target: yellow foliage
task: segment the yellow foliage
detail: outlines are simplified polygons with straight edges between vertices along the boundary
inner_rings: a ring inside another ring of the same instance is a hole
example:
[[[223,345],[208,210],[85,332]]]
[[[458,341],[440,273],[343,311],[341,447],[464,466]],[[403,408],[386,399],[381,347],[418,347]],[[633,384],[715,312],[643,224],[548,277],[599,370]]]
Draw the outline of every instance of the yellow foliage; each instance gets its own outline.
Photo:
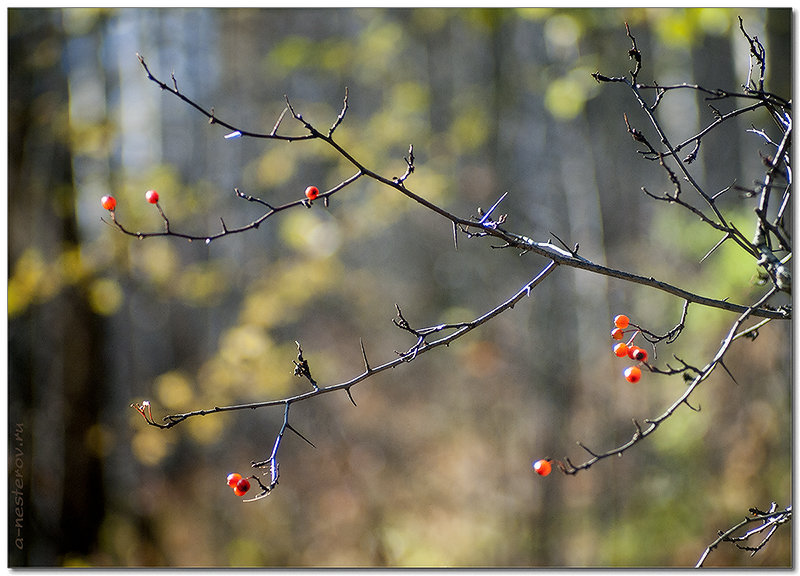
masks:
[[[265,355],[271,346],[271,342],[263,330],[254,325],[244,324],[229,329],[222,335],[220,345],[220,354],[225,361],[234,365],[254,360]]]
[[[323,69],[335,72],[346,69],[353,57],[352,45],[349,41],[343,40],[328,39],[323,46],[318,63]]]
[[[83,258],[82,251],[80,246],[74,246],[70,247],[66,247],[59,256],[59,271],[67,284],[74,284],[80,282],[91,272],[90,268],[93,263],[87,259]]]
[[[220,439],[223,433],[226,424],[222,418],[201,418],[192,419],[186,422],[187,431],[191,438],[199,444],[212,444]]]
[[[115,447],[115,436],[114,432],[109,426],[99,423],[95,423],[86,431],[85,438],[86,449],[92,454],[99,458],[105,458],[109,456]]]
[[[62,279],[57,269],[48,265],[40,251],[33,247],[26,249],[13,265],[13,271],[8,283],[8,313],[10,318],[22,313],[32,304],[44,302],[58,293],[62,285]]]
[[[177,289],[180,297],[190,304],[198,306],[206,306],[213,305],[228,289],[228,279],[223,262],[217,261],[201,262],[190,265],[178,275]]]
[[[704,33],[719,35],[727,33],[739,12],[729,8],[686,8],[682,9],[648,9],[648,18],[653,22],[655,30],[661,42],[670,47],[687,49],[701,38]]]
[[[116,280],[108,278],[101,278],[93,281],[89,286],[89,304],[94,312],[101,315],[108,316],[115,314],[119,309],[124,299],[123,291],[119,284]]]
[[[262,567],[269,564],[265,564],[264,547],[259,543],[250,538],[244,537],[240,537],[231,540],[227,545],[227,555],[230,567],[249,568]]]
[[[337,224],[334,220],[326,219],[320,215],[319,211],[308,210],[304,211],[295,211],[287,214],[280,224],[280,233],[284,242],[293,248],[310,256],[327,257],[337,250],[340,244]]]
[[[155,392],[161,405],[165,408],[171,410],[186,410],[189,403],[193,400],[194,396],[192,385],[186,375],[178,371],[170,371],[159,376],[154,383],[155,388]]]
[[[296,167],[296,162],[292,156],[292,153],[295,149],[287,147],[273,147],[266,150],[258,162],[257,173],[258,181],[268,188],[281,186],[285,184],[294,176]]]
[[[307,62],[308,54],[312,41],[310,38],[295,35],[287,37],[280,42],[277,46],[270,51],[268,59],[268,69],[274,72],[277,69],[288,72],[303,65]]]
[[[597,91],[597,84],[592,78],[588,69],[579,67],[570,70],[567,75],[553,80],[548,83],[545,96],[545,105],[550,113],[556,118],[562,120],[571,120],[583,112],[586,103]]]
[[[150,241],[131,243],[130,250],[134,266],[134,275],[141,275],[160,287],[171,285],[174,281],[179,266],[179,262],[174,244],[169,242]]]
[[[355,53],[359,55],[360,65],[360,72],[362,76],[369,76],[375,74],[383,76],[387,73],[386,64],[402,45],[404,36],[403,31],[398,23],[375,18],[360,37],[359,48]]]
[[[164,458],[170,454],[177,438],[176,434],[164,434],[162,430],[159,430],[150,426],[137,426],[137,429],[133,436],[131,448],[134,455],[139,462],[146,466],[157,466]]]
[[[490,122],[486,106],[477,102],[473,102],[462,109],[460,114],[454,118],[450,134],[450,144],[454,154],[463,154],[473,152],[480,149],[484,144],[489,134]]]

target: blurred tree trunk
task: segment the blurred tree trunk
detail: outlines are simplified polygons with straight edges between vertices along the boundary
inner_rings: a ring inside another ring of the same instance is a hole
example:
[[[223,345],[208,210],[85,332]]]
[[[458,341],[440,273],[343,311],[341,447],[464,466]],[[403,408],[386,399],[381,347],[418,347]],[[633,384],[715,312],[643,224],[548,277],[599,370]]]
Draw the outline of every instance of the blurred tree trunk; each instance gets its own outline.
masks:
[[[85,290],[79,285],[65,285],[51,295],[40,294],[21,316],[9,320],[9,421],[24,427],[24,544],[22,550],[10,548],[9,564],[13,566],[52,566],[91,552],[104,514],[104,505],[101,461],[88,444],[91,425],[98,421],[102,398],[102,324],[89,305]],[[12,268],[19,254],[32,250],[40,256],[47,276],[59,287],[59,260],[64,250],[79,245],[68,133],[68,91],[61,50],[65,38],[60,24],[61,11],[24,10],[9,12],[9,261]]]
[[[767,90],[784,97],[788,97],[792,92],[792,73],[794,69],[792,53],[792,15],[791,8],[767,10],[766,22],[767,50]],[[745,22],[745,28],[752,36],[753,32],[749,32],[748,22]]]

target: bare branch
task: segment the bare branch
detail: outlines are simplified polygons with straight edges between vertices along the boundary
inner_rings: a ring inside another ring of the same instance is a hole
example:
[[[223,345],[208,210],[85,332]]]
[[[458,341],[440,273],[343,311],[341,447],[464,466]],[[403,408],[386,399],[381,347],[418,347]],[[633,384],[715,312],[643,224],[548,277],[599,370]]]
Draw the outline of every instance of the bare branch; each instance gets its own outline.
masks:
[[[777,511],[777,504],[773,501],[768,512],[763,512],[755,508],[750,509],[752,516],[746,517],[740,522],[725,531],[720,531],[717,539],[712,542],[705,550],[696,564],[696,568],[702,567],[711,552],[724,542],[734,543],[740,549],[750,551],[752,557],[765,546],[779,527],[792,520],[792,506],[787,506],[784,510]],[[739,543],[748,541],[753,536],[761,533],[768,529],[767,535],[755,546],[748,546]],[[745,526],[758,522],[762,523],[739,537],[733,535]]]

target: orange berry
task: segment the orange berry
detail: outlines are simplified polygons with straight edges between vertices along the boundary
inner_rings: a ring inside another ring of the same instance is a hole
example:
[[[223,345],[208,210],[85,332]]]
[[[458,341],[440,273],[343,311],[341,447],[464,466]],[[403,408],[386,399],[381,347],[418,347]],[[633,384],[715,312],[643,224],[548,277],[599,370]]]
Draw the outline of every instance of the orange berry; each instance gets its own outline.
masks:
[[[231,488],[235,488],[237,484],[242,478],[241,474],[236,473],[232,473],[227,476],[227,483]]]
[[[114,197],[110,195],[106,195],[101,198],[101,204],[104,209],[111,211],[115,209],[116,205],[116,201]]]
[[[625,357],[628,353],[628,348],[627,344],[623,343],[617,343],[613,348],[614,354],[618,357]]]
[[[620,328],[614,328],[611,332],[611,337],[616,340],[621,340],[624,336],[624,331]]]
[[[637,346],[629,347],[627,354],[632,360],[645,361],[647,360],[648,355],[647,351]]]
[[[305,189],[305,194],[308,199],[313,201],[313,200],[317,198],[319,194],[319,189],[315,186],[310,186]]]
[[[533,468],[536,473],[542,476],[547,476],[551,472],[552,466],[549,460],[545,459],[541,459],[533,463]]]
[[[158,202],[159,198],[159,194],[154,190],[148,190],[145,195],[147,201],[152,204],[156,204]]]
[[[623,373],[625,378],[628,382],[635,383],[639,381],[641,377],[641,369],[637,366],[632,366],[625,369]]]
[[[618,328],[625,329],[629,324],[629,319],[626,315],[617,315],[614,319],[614,325]]]
[[[250,482],[245,478],[241,478],[237,483],[234,488],[234,493],[238,496],[242,496],[247,493],[250,488]]]

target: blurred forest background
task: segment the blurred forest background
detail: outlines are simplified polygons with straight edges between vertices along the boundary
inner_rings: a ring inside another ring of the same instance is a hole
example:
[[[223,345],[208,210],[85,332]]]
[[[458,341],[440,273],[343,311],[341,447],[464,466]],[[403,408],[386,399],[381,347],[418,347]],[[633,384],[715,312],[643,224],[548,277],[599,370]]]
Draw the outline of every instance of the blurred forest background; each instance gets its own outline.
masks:
[[[718,369],[693,398],[700,412],[681,409],[647,441],[574,477],[534,475],[530,462],[545,456],[583,461],[578,439],[596,450],[610,449],[631,437],[631,420],[657,416],[682,393],[683,380],[648,374],[635,386],[624,381],[608,335],[613,314],[628,313],[635,322],[661,334],[679,322],[682,301],[646,288],[562,267],[512,310],[455,343],[354,387],[355,408],[342,392],[295,405],[291,421],[316,447],[288,434],[281,448],[281,483],[269,499],[243,505],[225,484],[226,475],[268,455],[282,419],[281,408],[203,417],[162,432],[145,424],[129,403],[152,400],[155,415],[286,396],[307,389],[308,383],[291,375],[298,339],[320,385],[342,382],[361,372],[360,337],[373,363],[386,362],[414,341],[391,323],[397,302],[413,326],[472,319],[514,294],[543,264],[543,258],[490,248],[491,242],[462,238],[455,252],[450,223],[371,180],[361,179],[324,206],[282,212],[254,231],[205,245],[167,237],[138,241],[103,223],[102,194],[116,195],[118,217],[130,230],[157,231],[164,225],[143,192],[155,188],[174,229],[201,234],[248,223],[261,214],[257,206],[234,197],[233,187],[279,205],[299,198],[310,183],[327,190],[354,172],[322,142],[291,144],[222,137],[227,133],[146,79],[135,53],[165,82],[173,71],[181,90],[223,119],[253,131],[270,131],[289,97],[298,111],[321,129],[334,122],[348,86],[351,107],[337,134],[341,144],[368,167],[388,177],[402,175],[409,143],[418,158],[408,188],[462,216],[489,206],[505,191],[508,228],[544,242],[552,231],[596,262],[674,283],[707,296],[748,304],[760,293],[754,263],[727,244],[701,265],[697,263],[719,238],[684,210],[645,198],[640,186],[659,192],[670,187],[658,165],[640,159],[622,120],[646,130],[646,119],[624,85],[597,85],[590,72],[624,76],[631,67],[624,23],[628,22],[644,57],[640,81],[687,82],[737,91],[748,77],[748,45],[738,29],[737,14],[768,49],[768,91],[791,97],[791,12],[787,9],[12,9],[8,11],[9,455],[20,445],[24,453],[24,549],[8,546],[12,566],[693,566],[706,546],[755,507],[791,504],[791,323],[772,322],[754,342],[737,342],[727,364],[739,384]],[[763,178],[763,140],[747,128],[771,128],[766,116],[747,116],[710,135],[694,168],[709,190]],[[699,366],[711,359],[735,315],[693,306],[682,338],[659,351],[661,363],[676,354]],[[713,119],[704,101],[684,91],[664,98],[660,117],[678,141]],[[791,566],[791,526],[785,526],[755,558],[728,545],[713,552],[705,565]],[[753,201],[732,193],[722,206],[749,233],[754,225]],[[283,127],[304,133],[290,118]]]

